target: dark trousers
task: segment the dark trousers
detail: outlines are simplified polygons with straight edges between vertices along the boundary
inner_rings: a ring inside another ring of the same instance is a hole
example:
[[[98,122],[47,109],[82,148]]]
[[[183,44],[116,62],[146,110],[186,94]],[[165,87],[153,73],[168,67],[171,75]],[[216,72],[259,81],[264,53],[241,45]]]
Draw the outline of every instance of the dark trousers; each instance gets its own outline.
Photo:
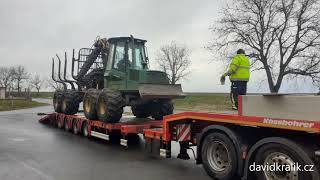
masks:
[[[247,89],[247,81],[231,81],[231,96],[230,94],[231,98],[232,106],[238,108],[238,96],[241,95],[246,95]]]

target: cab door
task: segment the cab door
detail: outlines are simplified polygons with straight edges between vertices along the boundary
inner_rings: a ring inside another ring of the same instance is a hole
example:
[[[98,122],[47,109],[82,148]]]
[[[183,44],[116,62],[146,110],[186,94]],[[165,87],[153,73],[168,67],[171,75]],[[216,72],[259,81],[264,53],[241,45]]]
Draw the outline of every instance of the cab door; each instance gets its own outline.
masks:
[[[127,84],[126,71],[128,64],[128,50],[127,52],[128,47],[126,42],[124,41],[119,41],[111,45],[108,58],[107,65],[105,73],[105,87],[112,89],[118,90],[122,90],[126,89]]]

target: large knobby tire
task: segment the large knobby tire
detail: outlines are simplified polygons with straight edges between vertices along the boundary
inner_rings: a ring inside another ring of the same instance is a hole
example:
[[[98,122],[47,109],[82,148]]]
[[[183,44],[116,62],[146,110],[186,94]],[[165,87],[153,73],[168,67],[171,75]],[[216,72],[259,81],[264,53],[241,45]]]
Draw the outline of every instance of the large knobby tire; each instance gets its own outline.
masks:
[[[98,97],[100,90],[93,89],[89,89],[85,94],[83,100],[83,110],[86,118],[89,119],[93,120],[97,119],[97,113],[96,106]]]
[[[256,154],[255,159],[255,165],[264,165],[268,164],[271,165],[275,163],[286,166],[294,163],[300,165],[303,171],[265,171],[259,170],[261,171],[255,171],[258,180],[264,180],[282,179],[299,180],[319,180],[319,174],[314,163],[305,152],[299,146],[295,144],[288,146],[282,144],[275,143],[271,143],[264,145],[260,148]],[[306,165],[310,165],[314,168],[312,172],[308,171],[304,171],[303,168]]]
[[[152,117],[157,120],[162,120],[164,116],[168,115],[173,114],[173,108],[174,110],[173,103],[171,100],[167,100],[167,99],[165,100],[159,100],[155,102],[153,102],[152,109]]]
[[[63,91],[61,91],[57,90],[59,91],[55,91],[53,98],[53,103],[54,111],[60,113],[62,112],[62,104],[64,96],[64,95]]]
[[[137,117],[138,118],[146,118],[150,116],[151,116],[151,110],[150,105],[148,102],[147,104],[137,105],[131,106],[131,108],[133,115]]]
[[[79,101],[78,92],[76,91],[66,91],[64,94],[63,100],[62,103],[62,107],[61,109],[64,114],[72,115],[77,113],[79,109]]]
[[[236,149],[229,137],[224,134],[215,132],[210,134],[206,136],[203,142],[201,150],[201,155],[203,162],[203,166],[208,175],[214,179],[221,180],[232,180],[236,176],[236,172],[238,167],[238,157],[236,154]]]
[[[123,112],[123,108],[125,105],[124,99],[119,91],[115,91],[107,89],[103,89],[99,95],[97,106],[97,110],[98,118],[103,121],[111,123],[115,123],[119,121],[121,119]]]

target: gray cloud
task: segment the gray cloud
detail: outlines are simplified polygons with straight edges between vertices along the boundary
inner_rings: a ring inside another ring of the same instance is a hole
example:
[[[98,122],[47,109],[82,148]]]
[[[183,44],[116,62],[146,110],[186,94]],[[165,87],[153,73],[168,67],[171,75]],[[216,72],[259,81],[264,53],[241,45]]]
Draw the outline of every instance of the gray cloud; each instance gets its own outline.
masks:
[[[200,1],[192,0],[178,0],[174,1],[168,0],[157,1],[153,0],[125,0],[121,1],[103,0],[54,0],[31,0],[25,1],[13,0],[1,1],[0,12],[0,23],[1,27],[0,36],[0,44],[1,66],[5,66],[21,64],[26,66],[29,71],[33,73],[38,73],[44,76],[49,76],[51,69],[51,58],[57,53],[62,54],[65,50],[71,55],[72,48],[78,49],[82,47],[90,47],[97,35],[105,37],[134,35],[134,36],[148,40],[148,47],[151,61],[155,58],[155,54],[161,45],[168,43],[173,40],[178,42],[187,44],[192,50],[192,75],[187,80],[182,82],[186,91],[228,91],[229,87],[225,86],[218,86],[218,78],[221,71],[221,65],[211,61],[211,54],[203,48],[212,36],[208,28],[215,18],[219,16],[219,12],[225,3],[223,0],[204,0]]]

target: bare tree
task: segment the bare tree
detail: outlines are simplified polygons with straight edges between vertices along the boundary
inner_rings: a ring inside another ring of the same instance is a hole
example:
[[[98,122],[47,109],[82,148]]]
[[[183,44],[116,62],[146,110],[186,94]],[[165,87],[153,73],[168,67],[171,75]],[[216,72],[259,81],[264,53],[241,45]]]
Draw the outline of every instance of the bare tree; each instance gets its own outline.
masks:
[[[43,85],[43,81],[40,76],[41,75],[36,75],[38,74],[34,75],[31,79],[30,82],[33,87],[37,89],[38,95],[40,91],[40,90]]]
[[[58,90],[59,90],[63,89],[63,85],[60,83],[54,81],[50,78],[46,80],[46,86],[51,89]]]
[[[189,58],[191,51],[192,50],[188,49],[185,45],[180,45],[175,42],[171,42],[170,44],[162,46],[159,51],[156,59],[159,66],[163,71],[167,73],[171,84],[176,84],[180,79],[184,78],[190,74],[190,72],[188,69],[191,64],[191,60]]]
[[[231,5],[228,5],[223,11],[223,15],[211,29],[216,36],[208,48],[212,51],[227,55],[227,52],[232,52],[241,47],[253,51],[253,60],[252,65],[253,71],[261,70],[265,71],[270,91],[273,92],[278,92],[284,79],[296,78],[300,77],[309,78],[316,84],[320,82],[320,0],[233,0]]]
[[[23,81],[24,80],[29,78],[29,75],[26,70],[24,66],[19,65],[19,66],[14,67],[13,74],[13,79],[17,81],[17,86],[18,92],[21,92],[21,84]]]
[[[12,83],[13,73],[13,69],[9,67],[0,67],[0,86],[7,88],[5,89],[9,88],[9,87]]]

